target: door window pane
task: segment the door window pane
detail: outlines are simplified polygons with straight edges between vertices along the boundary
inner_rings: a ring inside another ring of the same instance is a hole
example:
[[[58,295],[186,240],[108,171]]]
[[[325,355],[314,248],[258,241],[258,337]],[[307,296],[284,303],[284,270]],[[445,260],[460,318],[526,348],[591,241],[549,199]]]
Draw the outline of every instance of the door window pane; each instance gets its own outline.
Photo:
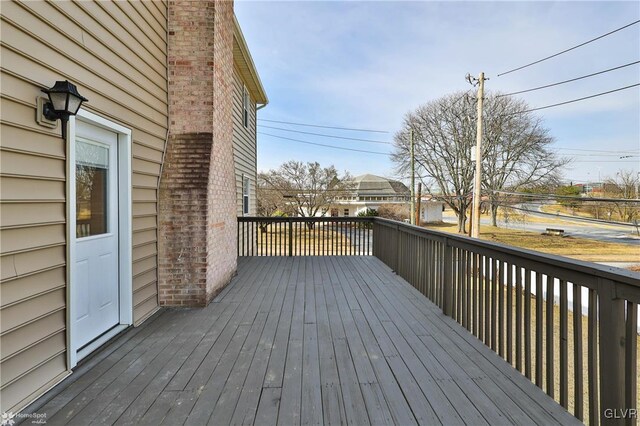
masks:
[[[76,145],[76,237],[80,238],[107,233],[107,215],[108,207],[107,203],[108,183],[109,151],[107,147],[77,140]]]

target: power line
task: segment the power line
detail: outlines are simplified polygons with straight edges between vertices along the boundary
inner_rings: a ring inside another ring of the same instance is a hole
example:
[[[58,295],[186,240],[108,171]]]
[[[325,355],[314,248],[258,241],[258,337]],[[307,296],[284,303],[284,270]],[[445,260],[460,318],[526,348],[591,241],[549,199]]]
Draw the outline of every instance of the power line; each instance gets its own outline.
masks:
[[[611,163],[615,162],[616,163],[639,163],[636,161],[630,160],[626,160],[622,161],[619,159],[615,159],[617,160],[577,160],[573,162],[578,163],[583,163],[590,162],[599,163],[603,163],[607,162]]]
[[[603,150],[583,149],[573,148],[555,147],[551,147],[549,148],[558,150],[579,151],[587,152],[606,153],[615,153],[619,154],[634,153],[640,151],[640,149],[638,150]]]
[[[308,132],[295,130],[269,126],[265,125],[259,125],[260,127],[265,128],[283,131],[304,134],[318,136],[328,138],[341,139],[373,143],[383,144],[394,145],[390,142],[373,140],[356,138],[336,136],[337,135],[329,135],[318,133]]]
[[[608,157],[625,158],[636,157],[633,155],[626,155],[622,156],[618,153],[575,153],[571,152],[562,154],[567,156],[574,157]]]
[[[592,39],[577,45],[541,59],[527,64],[504,72],[496,75],[498,76],[502,76],[542,62],[555,57],[573,50],[593,42],[610,35],[634,25],[640,23],[640,19],[633,22]]]
[[[263,119],[258,119],[258,121],[262,121],[283,124],[287,124],[300,126],[322,128],[335,129],[339,130],[354,131],[364,132],[381,133],[390,133],[389,131],[373,130],[369,129],[365,129],[351,128],[331,126],[321,125],[302,123],[283,121]]]
[[[337,146],[317,143],[295,139],[285,137],[271,134],[262,132],[257,132],[258,134],[277,138],[295,142],[313,145],[329,148],[351,151],[380,155],[388,156],[389,154],[381,152],[375,151],[371,151],[358,149],[341,147]]]
[[[632,223],[620,222],[609,221],[600,219],[591,218],[579,216],[564,215],[544,212],[540,211],[534,211],[513,206],[501,204],[498,204],[500,207],[512,209],[541,215],[550,216],[557,218],[597,223],[603,223],[612,225],[625,226],[637,226]]]
[[[602,74],[623,68],[640,63],[640,61],[637,61],[630,63],[598,72],[574,78],[551,84],[536,87],[511,93],[498,95],[497,98],[509,96],[524,93],[556,86],[576,81],[590,77]]]
[[[559,103],[530,109],[521,111],[517,111],[512,113],[504,114],[501,116],[509,116],[517,114],[521,114],[534,111],[550,108],[554,107],[568,104],[593,98],[616,92],[639,86],[640,86],[640,82],[635,84],[631,85],[612,90],[605,92],[603,92],[588,96]]]
[[[442,115],[443,114],[450,111],[452,107],[465,97],[471,94],[473,88],[472,88],[463,93],[462,95],[457,98],[452,102],[451,102],[449,106],[445,107],[446,108],[442,111]]]
[[[633,201],[628,203],[622,202],[603,202],[591,201],[587,199],[584,203],[577,202],[580,200],[571,201],[582,208],[588,207],[607,208],[611,208],[618,204],[632,204]],[[549,204],[550,199],[541,199],[541,201],[531,200],[526,200],[525,202],[526,206],[541,207],[547,206],[548,207],[559,207],[558,204]]]
[[[489,192],[497,193],[499,194],[514,195],[533,198],[538,198],[567,199],[587,201],[617,202],[640,202],[640,199],[609,198],[582,197],[578,196],[572,196],[552,194],[546,194],[528,193],[512,191],[496,190],[489,190]]]

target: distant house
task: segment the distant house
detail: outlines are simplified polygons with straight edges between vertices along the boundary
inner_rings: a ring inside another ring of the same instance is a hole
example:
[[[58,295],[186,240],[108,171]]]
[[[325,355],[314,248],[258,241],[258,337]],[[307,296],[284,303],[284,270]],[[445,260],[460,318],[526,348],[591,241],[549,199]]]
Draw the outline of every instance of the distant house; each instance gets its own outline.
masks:
[[[0,365],[0,412],[17,412],[70,374],[78,362],[129,326],[141,324],[163,306],[205,306],[231,280],[237,269],[237,215],[255,212],[256,148],[256,111],[268,101],[234,14],[232,2],[180,1],[85,2],[2,2],[2,26],[1,190],[2,214],[1,230]],[[61,132],[60,121],[47,118],[43,106],[49,102],[41,91],[68,79],[87,100],[69,120],[66,132]]]
[[[379,207],[386,204],[403,204],[407,205],[411,200],[411,196],[410,189],[402,182],[370,174],[366,174],[356,177],[354,180],[355,186],[352,194],[348,196],[338,199],[329,209],[326,214],[333,217],[344,216],[356,216],[360,213],[369,209],[378,210]],[[442,221],[442,203],[438,201],[433,200],[429,197],[423,197],[423,203],[421,203],[421,220],[425,222]]]
[[[410,202],[410,191],[408,187],[401,182],[369,174],[354,177],[354,188],[351,194],[347,196],[338,198],[331,206],[325,214],[333,217],[344,216],[356,216],[361,212],[371,209],[377,210],[380,205],[394,203],[406,203]]]
[[[602,195],[605,191],[606,187],[605,183],[601,182],[590,182],[583,184],[575,184],[576,187],[580,188],[581,192],[581,196],[587,197],[593,194],[598,194]]]

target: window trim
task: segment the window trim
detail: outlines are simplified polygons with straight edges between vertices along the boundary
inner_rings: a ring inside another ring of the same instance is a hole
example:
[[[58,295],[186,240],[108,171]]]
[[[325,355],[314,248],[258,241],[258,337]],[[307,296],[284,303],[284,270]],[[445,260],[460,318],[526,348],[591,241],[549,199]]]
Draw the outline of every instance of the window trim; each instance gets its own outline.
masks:
[[[249,122],[250,102],[250,98],[249,93],[247,87],[243,83],[243,100],[242,98],[243,106],[243,126],[246,128],[250,127],[249,126]]]
[[[242,177],[242,210],[243,216],[249,215],[250,209],[250,178],[243,174]]]

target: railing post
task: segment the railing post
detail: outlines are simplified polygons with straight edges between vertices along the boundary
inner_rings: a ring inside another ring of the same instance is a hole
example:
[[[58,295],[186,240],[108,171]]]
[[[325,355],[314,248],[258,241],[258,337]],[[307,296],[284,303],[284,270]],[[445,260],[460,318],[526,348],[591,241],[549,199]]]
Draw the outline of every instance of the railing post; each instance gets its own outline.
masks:
[[[288,252],[288,256],[291,257],[293,256],[293,225],[292,220],[291,218],[287,218],[288,228],[288,237],[289,235],[288,242],[288,248],[289,248]]]
[[[396,274],[400,275],[399,271],[400,265],[400,227],[396,223],[395,227],[396,251],[396,262],[394,270],[395,270]]]
[[[368,219],[371,226],[371,234],[373,237],[375,230],[376,224],[375,222],[375,218]],[[371,255],[374,256],[376,252],[375,239],[374,239],[371,244]],[[365,226],[363,230],[363,235],[367,235],[369,234],[368,227],[369,226]],[[367,244],[367,253],[369,249],[369,244]],[[367,243],[362,243],[365,244]]]
[[[444,238],[444,257],[443,261],[444,265],[443,281],[442,285],[443,291],[443,313],[448,316],[452,316],[453,308],[453,294],[452,290],[453,286],[452,279],[452,249],[448,242],[448,238]]]
[[[625,399],[625,320],[624,299],[617,298],[615,285],[613,281],[600,278],[598,282],[599,308],[599,344],[600,388],[600,419],[602,425],[624,424],[629,413],[625,408]]]

